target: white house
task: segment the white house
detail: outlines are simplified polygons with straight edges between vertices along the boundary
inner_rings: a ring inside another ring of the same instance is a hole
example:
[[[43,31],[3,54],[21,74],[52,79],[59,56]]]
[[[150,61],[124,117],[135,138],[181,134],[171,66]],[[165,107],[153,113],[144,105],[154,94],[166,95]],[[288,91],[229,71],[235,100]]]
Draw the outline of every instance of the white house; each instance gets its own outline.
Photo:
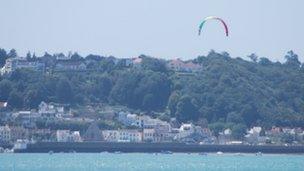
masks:
[[[192,124],[182,124],[180,128],[179,127],[179,132],[176,136],[175,139],[179,140],[185,138],[189,136],[195,132],[195,126]]]
[[[62,117],[64,114],[64,107],[59,105],[56,105],[52,103],[46,103],[42,101],[39,106],[38,112],[41,116],[50,117]]]

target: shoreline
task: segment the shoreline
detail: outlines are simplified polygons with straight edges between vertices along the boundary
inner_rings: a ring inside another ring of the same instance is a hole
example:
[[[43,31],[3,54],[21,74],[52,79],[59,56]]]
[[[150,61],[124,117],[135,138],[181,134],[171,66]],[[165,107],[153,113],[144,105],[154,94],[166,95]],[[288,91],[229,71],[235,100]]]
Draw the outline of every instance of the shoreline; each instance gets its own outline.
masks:
[[[174,143],[120,143],[98,142],[91,142],[71,143],[49,142],[41,142],[33,144],[28,144],[26,149],[15,149],[15,153],[46,153],[50,152],[58,153],[62,152],[66,153],[70,153],[74,152],[79,153],[100,153],[104,152],[113,153],[117,152],[122,153],[160,153],[164,152],[181,153],[215,153],[219,152],[228,153],[250,153],[277,154],[304,154],[304,146],[289,146],[261,145],[257,146],[247,145],[202,145],[196,144]]]

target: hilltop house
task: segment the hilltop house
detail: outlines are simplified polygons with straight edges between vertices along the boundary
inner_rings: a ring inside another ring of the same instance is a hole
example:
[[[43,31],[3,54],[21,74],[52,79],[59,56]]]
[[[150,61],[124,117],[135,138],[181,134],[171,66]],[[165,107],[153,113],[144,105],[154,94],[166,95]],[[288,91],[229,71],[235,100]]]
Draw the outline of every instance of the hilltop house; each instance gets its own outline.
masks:
[[[16,70],[17,69],[31,69],[31,70],[44,72],[45,70],[45,64],[39,61],[35,61],[31,62],[26,60],[25,58],[21,58],[17,57],[19,58],[11,58],[7,59],[5,64],[1,70],[1,75],[8,74]]]
[[[167,64],[168,69],[178,72],[196,72],[200,71],[202,67],[198,64],[193,63],[192,61],[188,62],[185,62],[179,59],[173,59],[175,60],[170,60]]]

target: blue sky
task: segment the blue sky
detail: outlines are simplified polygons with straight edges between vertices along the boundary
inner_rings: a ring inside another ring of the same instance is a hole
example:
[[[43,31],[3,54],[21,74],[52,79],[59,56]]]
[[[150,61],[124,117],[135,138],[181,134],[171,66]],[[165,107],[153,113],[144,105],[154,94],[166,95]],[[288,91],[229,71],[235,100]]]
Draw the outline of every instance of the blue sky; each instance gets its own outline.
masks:
[[[283,61],[285,53],[292,48],[300,57],[301,61],[304,61],[304,24],[303,20],[304,12],[304,0],[257,0],[251,1],[245,0],[137,0],[45,0],[0,0],[0,47],[7,49],[14,48],[23,56],[28,51],[35,52],[40,55],[47,51],[51,53],[76,51],[83,55],[91,53],[121,57],[133,57],[144,54],[167,59],[177,58],[188,59],[207,54],[212,49],[229,52],[233,56],[246,56],[253,52],[260,56],[265,56],[275,61]],[[201,37],[197,36],[198,25],[205,17],[212,15],[219,16],[226,21],[230,29],[230,37],[225,37],[222,26],[216,22],[208,22]]]

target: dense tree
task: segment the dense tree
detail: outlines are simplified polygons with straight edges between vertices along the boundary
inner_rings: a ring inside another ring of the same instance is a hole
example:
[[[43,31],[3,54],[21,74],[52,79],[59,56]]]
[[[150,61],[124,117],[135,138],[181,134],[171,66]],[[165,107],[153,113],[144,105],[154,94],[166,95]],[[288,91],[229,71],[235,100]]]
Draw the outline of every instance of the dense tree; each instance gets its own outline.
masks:
[[[32,56],[30,52],[29,51],[26,55],[26,60],[28,61],[32,61]]]
[[[165,61],[158,59],[153,58],[142,55],[139,57],[142,58],[142,62],[141,64],[143,68],[147,70],[151,70],[155,72],[166,72],[167,70]]]
[[[254,53],[252,53],[252,54],[248,56],[253,62],[257,62],[258,60],[258,56]]]
[[[8,58],[14,58],[18,56],[16,50],[15,49],[11,49],[8,54],[8,56],[7,54]]]
[[[273,64],[272,63],[268,58],[262,57],[259,59],[259,64],[264,65],[265,66]]]
[[[292,51],[288,51],[286,57],[285,55],[286,62],[285,64],[290,67],[292,67],[299,68],[301,64],[299,60],[298,59],[298,55],[296,54]]]
[[[170,95],[168,103],[168,107],[170,111],[170,115],[171,117],[175,117],[176,113],[177,104],[179,101],[180,96],[179,95],[177,92],[174,92]]]
[[[56,86],[56,95],[59,102],[64,103],[71,103],[73,100],[73,95],[71,86],[70,81],[65,78],[59,80]]]
[[[196,121],[198,118],[198,111],[196,106],[194,105],[192,100],[191,97],[187,96],[182,96],[177,104],[176,114],[176,118],[181,122],[186,122],[191,120]]]
[[[210,129],[216,137],[218,137],[220,132],[221,132],[226,128],[226,124],[223,122],[214,122],[216,123],[209,124],[209,127]]]
[[[246,125],[242,124],[237,124],[233,126],[232,129],[232,137],[236,139],[240,139],[243,138],[246,132],[246,127],[247,129]]]
[[[78,61],[83,60],[83,56],[82,58],[76,51],[75,53],[71,55],[71,60]]]
[[[23,106],[23,98],[21,93],[14,90],[14,91],[11,92],[8,99],[8,105],[12,108],[21,109]]]
[[[8,98],[10,93],[12,90],[13,89],[12,84],[10,81],[6,80],[2,80],[0,83],[0,101],[7,101]]]
[[[227,122],[238,123],[243,123],[244,121],[243,117],[241,116],[242,115],[236,112],[230,112],[229,114],[228,112],[227,118]]]

